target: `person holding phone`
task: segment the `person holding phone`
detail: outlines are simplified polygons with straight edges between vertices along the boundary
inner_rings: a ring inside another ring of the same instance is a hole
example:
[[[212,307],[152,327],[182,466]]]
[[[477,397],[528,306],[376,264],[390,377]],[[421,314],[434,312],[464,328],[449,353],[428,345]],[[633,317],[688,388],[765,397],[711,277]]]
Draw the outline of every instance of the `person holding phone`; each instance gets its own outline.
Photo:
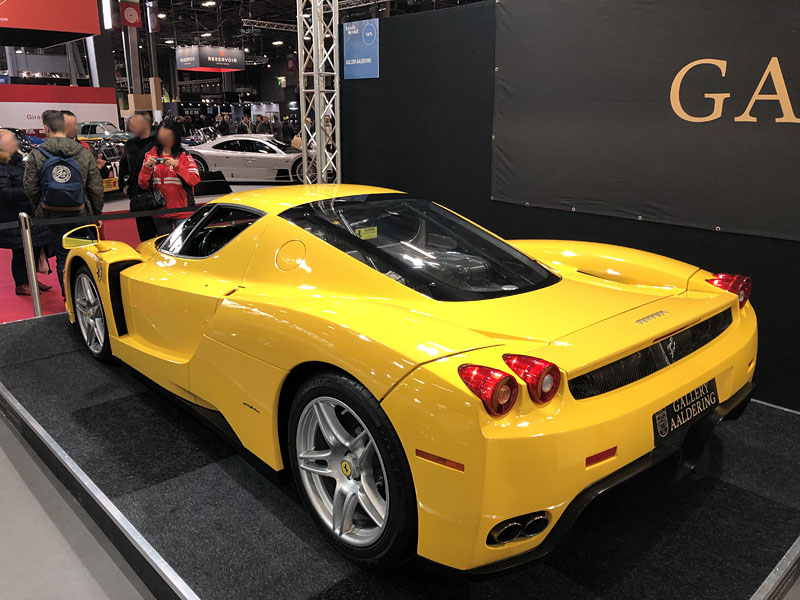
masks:
[[[142,189],[148,189],[152,179],[153,188],[161,193],[166,203],[164,208],[179,208],[194,205],[194,188],[200,180],[199,172],[193,158],[185,152],[181,145],[181,133],[180,126],[170,119],[166,119],[160,126],[157,133],[155,146],[146,153],[143,165],[138,178],[138,186]],[[154,216],[158,236],[169,233],[174,229],[176,221],[188,217],[192,212],[182,212]]]

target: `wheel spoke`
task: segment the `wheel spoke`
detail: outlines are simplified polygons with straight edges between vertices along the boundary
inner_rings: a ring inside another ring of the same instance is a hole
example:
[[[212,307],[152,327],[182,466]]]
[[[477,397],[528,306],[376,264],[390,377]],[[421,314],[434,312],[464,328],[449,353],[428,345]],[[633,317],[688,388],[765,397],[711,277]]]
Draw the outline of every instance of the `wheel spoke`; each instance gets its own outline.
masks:
[[[320,431],[331,448],[343,446],[349,448],[353,441],[353,437],[345,429],[340,422],[333,406],[329,404],[318,403],[314,405],[315,412],[318,422]]]
[[[356,491],[353,487],[345,484],[337,484],[333,497],[332,521],[334,534],[340,536],[350,530],[353,524],[353,514],[358,503],[358,499]]]
[[[328,459],[331,455],[331,449],[324,450],[312,450],[304,452],[298,455],[300,469],[323,476],[333,477],[333,474],[328,463]],[[324,465],[318,463],[325,461]]]
[[[386,505],[384,500],[373,490],[372,486],[367,484],[366,482],[362,482],[362,484],[359,488],[357,494],[358,501],[364,511],[377,526],[382,526],[384,522]]]

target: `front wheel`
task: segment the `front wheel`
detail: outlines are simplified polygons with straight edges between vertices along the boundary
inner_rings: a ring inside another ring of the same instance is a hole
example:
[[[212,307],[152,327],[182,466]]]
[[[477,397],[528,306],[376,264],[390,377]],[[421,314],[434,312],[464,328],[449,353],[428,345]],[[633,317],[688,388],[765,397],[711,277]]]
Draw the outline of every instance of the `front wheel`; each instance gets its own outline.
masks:
[[[72,284],[72,302],[76,317],[76,324],[88,349],[98,360],[109,360],[111,355],[109,338],[107,325],[100,295],[89,268],[82,264],[78,269]]]
[[[376,400],[364,386],[338,373],[329,373],[313,378],[301,388],[292,406],[289,421],[289,453],[293,474],[304,503],[325,537],[342,553],[365,567],[385,568],[402,564],[416,554],[417,523],[416,500],[409,466],[403,449],[391,423]]]

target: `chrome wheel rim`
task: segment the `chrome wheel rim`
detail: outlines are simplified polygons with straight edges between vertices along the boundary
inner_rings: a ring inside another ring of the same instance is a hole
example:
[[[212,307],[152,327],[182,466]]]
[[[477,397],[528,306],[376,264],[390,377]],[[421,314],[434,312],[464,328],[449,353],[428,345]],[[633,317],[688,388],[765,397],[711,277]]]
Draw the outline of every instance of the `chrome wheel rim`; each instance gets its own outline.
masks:
[[[313,399],[303,410],[298,423],[295,449],[300,473],[300,481],[314,509],[333,535],[350,546],[361,547],[371,545],[381,536],[386,524],[389,505],[389,493],[385,467],[379,450],[364,423],[350,408],[335,398],[324,396]]]
[[[298,164],[296,172],[297,177],[297,181],[302,184],[305,183],[305,179],[304,174],[305,173],[302,160]],[[315,159],[309,159],[309,169],[310,177],[312,181],[315,179],[316,173],[316,163]]]
[[[200,160],[196,157],[193,157],[195,162],[195,164],[198,170],[198,172],[205,172],[206,170],[205,166],[202,160]]]
[[[105,339],[105,323],[102,305],[96,287],[90,277],[84,273],[80,273],[75,280],[74,305],[80,330],[87,346],[93,354],[98,354],[102,351]]]

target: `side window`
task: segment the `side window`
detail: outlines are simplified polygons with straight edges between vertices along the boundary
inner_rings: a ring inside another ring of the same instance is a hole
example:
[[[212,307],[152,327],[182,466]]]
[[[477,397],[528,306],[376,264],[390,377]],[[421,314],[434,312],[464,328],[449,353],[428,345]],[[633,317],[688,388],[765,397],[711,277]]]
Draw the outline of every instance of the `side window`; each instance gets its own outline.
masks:
[[[175,230],[160,244],[159,250],[165,253],[172,254],[179,254],[182,247],[189,237],[191,233],[200,222],[213,211],[213,206],[208,205],[201,208],[191,215],[177,226]]]
[[[240,140],[230,140],[219,143],[213,146],[214,149],[220,150],[235,151],[239,152],[243,151],[242,144],[241,146]]]
[[[213,255],[236,237],[248,227],[261,218],[262,214],[236,207],[217,205],[207,218],[203,219],[195,226],[179,252],[181,256],[201,258]]]
[[[82,124],[80,128],[80,134],[85,135],[89,133],[89,126],[85,124]]]
[[[255,152],[267,154],[273,154],[277,152],[274,149],[265,143],[257,141],[252,142],[255,146],[254,150]]]

